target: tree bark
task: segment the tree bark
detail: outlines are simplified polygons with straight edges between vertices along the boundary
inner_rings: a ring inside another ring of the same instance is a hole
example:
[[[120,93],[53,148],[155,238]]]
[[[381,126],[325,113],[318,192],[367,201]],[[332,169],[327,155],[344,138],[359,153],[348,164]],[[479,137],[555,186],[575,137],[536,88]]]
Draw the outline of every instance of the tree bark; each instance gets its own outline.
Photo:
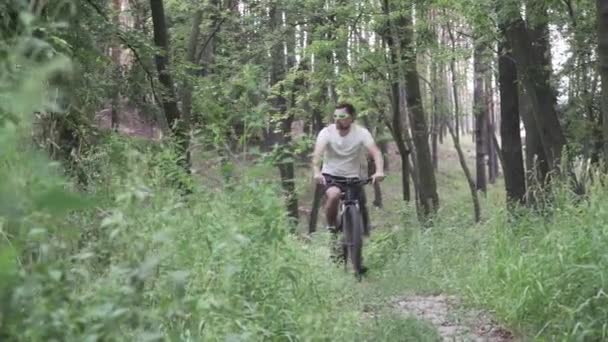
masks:
[[[608,163],[608,1],[604,0],[596,0],[597,16],[598,23],[597,27],[598,43],[599,71],[601,79],[601,86],[600,99],[601,97],[600,109],[602,121],[603,143],[604,161]]]
[[[292,140],[291,135],[291,127],[293,120],[293,114],[288,114],[287,107],[287,103],[285,86],[281,82],[285,79],[286,73],[286,59],[283,41],[279,41],[271,47],[271,56],[270,81],[273,88],[273,93],[269,100],[272,115],[277,115],[281,118],[278,122],[279,126],[277,130],[271,123],[268,133],[268,139],[277,149],[275,158],[275,164],[279,170],[282,186],[286,200],[286,204],[289,217],[297,223],[298,217],[298,203],[295,188],[295,177],[294,156],[291,144]],[[274,32],[278,32],[282,26],[282,17],[283,13],[274,3],[270,8],[269,12],[270,20],[270,27]],[[295,39],[295,36],[290,36],[286,39]],[[294,47],[296,43],[292,44],[288,43],[288,46]]]
[[[321,200],[324,194],[323,192],[324,186],[320,184],[316,184],[313,196],[313,201],[310,215],[309,220],[308,233],[311,234],[316,231],[316,227],[318,220],[318,215],[321,204]]]
[[[169,70],[170,61],[169,56],[169,37],[167,29],[165,14],[162,0],[150,0],[150,4],[152,16],[154,35],[154,40],[155,44],[160,51],[155,57],[159,80],[163,87],[162,105],[164,110],[167,121],[171,129],[175,131],[180,115],[175,97],[175,92],[173,84],[173,80]]]
[[[459,92],[458,91],[457,75],[456,66],[456,44],[454,35],[452,31],[450,22],[448,19],[447,24],[447,28],[448,34],[450,38],[451,46],[452,57],[450,59],[450,63],[451,79],[453,96],[454,106],[454,119],[455,125],[454,129],[455,137],[460,138],[460,104],[460,100],[458,96]]]
[[[122,70],[121,62],[122,48],[120,44],[120,40],[116,37],[114,44],[111,49],[111,57],[114,64],[114,71],[115,87],[112,95],[111,112],[111,129],[116,132],[119,127],[119,111],[121,94],[118,86],[121,81],[121,68]],[[120,25],[121,0],[112,0],[113,13],[112,20],[117,29]]]
[[[401,55],[405,82],[406,98],[410,120],[410,126],[416,151],[419,182],[420,182],[420,201],[424,219],[427,219],[439,209],[439,200],[429,144],[428,137],[428,128],[421,98],[418,72],[416,68],[416,57],[414,54],[414,40],[412,24],[411,9],[408,8],[403,10],[398,20],[398,27],[400,31]]]
[[[483,45],[477,44],[474,51],[474,103],[473,105],[475,121],[475,134],[476,156],[476,189],[485,193],[487,189],[486,178],[486,151],[487,131],[487,126],[486,122],[487,116],[487,110],[484,87],[484,75],[485,71],[484,62],[482,58],[484,50]]]
[[[513,203],[525,204],[526,187],[525,186],[525,175],[522,150],[520,130],[519,104],[517,80],[517,71],[515,63],[509,51],[509,46],[503,43],[500,50],[501,54],[499,57],[499,73],[500,93],[501,115],[500,132],[502,141],[502,146],[503,168],[507,201],[508,206]]]
[[[192,25],[186,55],[186,61],[191,64],[191,67],[197,63],[196,57],[197,55],[197,46],[200,33],[200,26],[202,22],[203,11],[199,9],[195,13],[192,20]],[[192,108],[192,96],[193,88],[191,80],[188,79],[189,76],[193,76],[197,73],[193,70],[189,72],[184,81],[182,92],[182,108],[183,118],[186,125],[190,127]]]
[[[491,184],[495,184],[498,175],[497,160],[497,152],[492,140],[495,133],[494,119],[493,100],[492,78],[491,67],[489,67],[486,74],[485,87],[486,109],[487,107],[486,116],[486,138],[484,142],[486,147],[488,172],[488,182]]]
[[[513,54],[517,62],[517,70],[530,101],[532,109],[532,113],[549,169],[557,171],[563,147],[567,144],[559,121],[555,107],[555,98],[549,82],[550,73],[545,70],[546,64],[541,59],[533,45],[529,32],[519,13],[517,13],[514,19],[506,25],[505,34],[509,43],[513,50]]]
[[[377,138],[377,143],[382,153],[384,160],[384,170],[386,174],[390,169],[390,159],[388,149],[388,143],[386,139],[382,138],[383,139]],[[378,127],[377,134],[378,137],[383,137],[384,135],[385,129],[383,125],[382,127],[382,120],[380,119],[378,123]],[[384,116],[384,113],[379,113],[379,116],[382,117]]]
[[[156,54],[155,58],[159,81],[163,87],[162,105],[167,122],[172,132],[178,143],[178,154],[180,157],[179,164],[185,169],[187,173],[190,173],[190,161],[188,156],[189,146],[189,140],[186,127],[181,118],[176,99],[173,79],[169,70],[170,63],[169,54],[169,37],[166,23],[166,19],[162,0],[150,0],[150,4],[152,17],[154,36],[154,42],[160,52]]]
[[[410,151],[406,146],[403,137],[402,130],[403,130],[401,118],[400,102],[399,65],[398,48],[395,43],[394,36],[390,19],[390,11],[389,0],[384,0],[383,3],[384,14],[386,15],[386,24],[381,34],[389,49],[391,67],[393,68],[393,72],[390,77],[391,86],[390,90],[391,98],[391,109],[392,113],[391,126],[391,131],[400,155],[402,163],[402,192],[404,201],[409,202],[411,198],[409,180],[409,165],[407,162]]]
[[[530,98],[523,87],[519,85],[518,90],[520,115],[525,127],[525,164],[527,185],[528,189],[541,186],[545,181],[549,171],[549,168],[534,116]],[[533,199],[528,197],[527,202],[532,205]]]
[[[324,125],[322,108],[328,103],[325,83],[321,83],[321,91],[312,93],[316,95],[311,99],[314,104],[312,111],[312,130],[315,137],[321,131]],[[320,209],[324,186],[316,184],[311,207],[311,211],[309,219],[308,233],[310,234],[316,231],[316,227],[318,220],[318,214]],[[313,42],[313,35],[316,33],[314,28],[320,26],[322,23],[320,19],[314,19],[312,25],[307,25],[307,46],[311,46]],[[311,69],[318,73],[320,65],[323,60],[321,56],[315,54],[315,58],[310,58],[311,65]]]
[[[472,176],[466,162],[466,159],[463,152],[459,142],[459,138],[456,136],[451,124],[448,121],[447,126],[448,130],[451,136],[456,150],[458,154],[460,164],[462,168],[466,178],[471,193],[473,205],[474,220],[476,223],[480,221],[481,216],[481,212],[477,189]]]
[[[409,164],[407,163],[411,150],[406,146],[402,132],[403,128],[400,117],[401,117],[401,112],[399,104],[400,102],[399,98],[400,94],[399,85],[398,81],[393,80],[391,87],[391,97],[392,119],[392,134],[398,149],[402,163],[401,164],[402,168],[401,172],[402,180],[402,188],[403,200],[407,202],[411,200],[410,186],[409,182],[410,172]]]
[[[440,116],[441,118],[440,110],[441,106],[439,100],[440,96],[437,96],[436,92],[431,90],[432,103],[431,126],[431,153],[433,166],[434,170],[438,170],[438,139],[440,128]],[[435,90],[439,88],[438,86],[439,82],[440,73],[438,70],[437,62],[431,60],[431,80],[434,86]]]
[[[436,172],[438,169],[438,160],[439,162],[438,153],[438,140],[440,125],[439,115],[437,111],[436,106],[432,112],[431,135],[431,151],[433,168]]]
[[[373,205],[376,207],[380,208],[383,206],[382,195],[380,184],[380,182],[375,182],[373,185],[374,192],[374,196]],[[370,177],[376,172],[375,164],[372,157],[368,153],[367,158],[367,176]],[[368,117],[364,117],[363,120],[365,127],[371,132],[373,132],[370,122]],[[386,159],[385,153],[381,150],[383,154],[385,161]],[[383,171],[387,171],[385,166]],[[377,141],[376,141],[379,145],[381,144]],[[378,134],[375,135],[378,136]]]

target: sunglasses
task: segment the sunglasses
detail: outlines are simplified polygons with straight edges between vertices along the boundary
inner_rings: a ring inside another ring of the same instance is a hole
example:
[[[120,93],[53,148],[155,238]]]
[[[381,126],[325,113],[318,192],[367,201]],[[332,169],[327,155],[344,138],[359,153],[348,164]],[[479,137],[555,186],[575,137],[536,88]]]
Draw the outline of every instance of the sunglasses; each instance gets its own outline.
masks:
[[[338,112],[333,114],[335,120],[336,119],[345,119],[350,117],[347,113],[343,112]]]

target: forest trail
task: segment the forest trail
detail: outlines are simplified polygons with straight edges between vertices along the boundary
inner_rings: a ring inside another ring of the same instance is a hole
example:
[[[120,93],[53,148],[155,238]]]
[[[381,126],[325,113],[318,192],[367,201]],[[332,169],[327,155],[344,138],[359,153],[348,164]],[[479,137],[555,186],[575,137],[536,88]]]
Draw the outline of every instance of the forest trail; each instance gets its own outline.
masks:
[[[419,320],[425,321],[431,323],[437,330],[443,341],[477,341],[498,342],[517,341],[511,333],[499,324],[487,313],[480,310],[466,309],[461,306],[460,301],[456,297],[441,294],[437,295],[413,295],[395,298],[392,304],[394,309],[401,314],[414,317]]]
[[[413,289],[405,289],[399,294],[378,299],[388,310],[404,318],[412,318],[434,328],[442,341],[477,341],[498,342],[517,341],[521,340],[496,320],[491,313],[478,308],[472,308],[464,304],[462,300],[454,295],[442,293],[430,293]],[[395,145],[389,145],[389,178],[382,186],[385,208],[371,208],[370,212],[374,229],[378,233],[399,225],[400,218],[395,207],[402,205],[400,181],[397,176],[401,167],[399,156]],[[444,192],[448,191],[449,183],[460,177],[464,178],[457,154],[449,138],[439,148],[439,173],[444,175],[440,179],[440,191]],[[462,148],[470,168],[474,167],[475,150],[470,137],[466,136],[461,139]],[[383,288],[384,284],[373,275],[364,280],[365,287],[375,288],[373,292],[383,297],[391,291]],[[305,215],[309,213],[312,193],[305,193],[303,202]],[[324,217],[321,212],[316,229],[322,229],[324,222]],[[373,197],[373,189],[368,186],[367,191],[369,203]],[[364,317],[374,317],[374,312],[366,312],[364,307]],[[368,246],[375,243],[372,231],[372,238],[367,242]],[[302,221],[307,222],[308,218],[302,215]]]
[[[466,307],[461,299],[449,294],[437,293],[412,292],[408,290],[401,294],[377,300],[384,303],[385,308],[405,318],[412,318],[434,328],[442,341],[481,341],[496,342],[519,341],[515,336],[492,317],[491,313],[475,308]],[[383,195],[386,207],[382,209],[373,208],[371,212],[373,225],[381,231],[399,224],[399,218],[394,209],[402,203],[399,183],[398,174],[401,168],[399,154],[394,144],[390,144],[388,150],[390,180],[382,185]],[[449,139],[439,146],[439,173],[444,174],[440,179],[440,191],[445,191],[448,186],[442,183],[444,179],[451,179],[463,177],[456,152]],[[158,129],[149,123],[142,123],[139,115],[122,115],[131,119],[121,123],[120,131],[125,135],[150,137],[148,132],[154,132]],[[469,167],[474,168],[475,149],[469,136],[464,136],[461,142]],[[302,203],[301,222],[307,222],[310,211],[312,192],[308,190],[301,194]],[[387,292],[374,276],[365,279],[366,287],[376,288],[374,292],[381,294]],[[109,129],[109,113],[105,111],[98,116],[101,122],[100,127]],[[318,223],[318,229],[322,229],[324,220],[321,212]],[[301,180],[306,181],[306,173],[308,169],[304,167]],[[371,187],[366,190],[371,201],[373,194]],[[374,316],[364,310],[363,316]],[[374,244],[373,237],[368,243]]]

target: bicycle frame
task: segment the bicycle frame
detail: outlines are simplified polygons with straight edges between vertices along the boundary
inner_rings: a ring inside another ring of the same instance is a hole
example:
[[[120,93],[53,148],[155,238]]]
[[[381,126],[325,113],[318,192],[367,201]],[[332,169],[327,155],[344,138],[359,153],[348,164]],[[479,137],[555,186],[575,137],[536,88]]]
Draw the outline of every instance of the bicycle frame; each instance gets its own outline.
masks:
[[[355,180],[351,181],[347,180],[341,184],[345,185],[345,189],[340,198],[338,214],[338,226],[340,226],[342,221],[341,217],[345,210],[346,206],[354,205],[358,211],[360,211],[359,200],[359,191],[363,191],[360,187],[368,182],[367,180],[363,181],[359,180]]]
[[[362,222],[358,221],[357,227],[342,227],[347,218],[347,214],[350,214],[349,207],[353,207],[355,214],[355,220],[362,220],[359,202],[359,191],[363,191],[362,186],[366,184],[370,183],[371,179],[364,179],[352,178],[341,180],[332,179],[332,183],[338,184],[344,186],[344,190],[341,197],[339,206],[337,227],[342,233],[342,241],[345,266],[345,271],[348,263],[349,255],[352,260],[354,270],[359,280],[361,279],[361,274],[362,234]],[[351,224],[353,224],[353,216],[350,217]]]

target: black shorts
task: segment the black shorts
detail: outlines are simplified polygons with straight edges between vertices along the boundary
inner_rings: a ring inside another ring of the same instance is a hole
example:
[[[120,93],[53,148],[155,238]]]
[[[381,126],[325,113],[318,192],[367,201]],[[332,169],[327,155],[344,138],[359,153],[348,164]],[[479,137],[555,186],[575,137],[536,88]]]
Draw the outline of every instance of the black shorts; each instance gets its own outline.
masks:
[[[341,183],[331,183],[332,180],[344,181],[348,179],[357,179],[357,177],[350,178],[338,176],[334,176],[329,174],[323,173],[323,177],[325,178],[326,184],[323,191],[323,194],[325,194],[327,190],[331,187],[337,187],[343,192],[347,191],[346,190],[345,185]],[[361,192],[362,186],[359,186],[356,190],[357,197],[361,197]]]

